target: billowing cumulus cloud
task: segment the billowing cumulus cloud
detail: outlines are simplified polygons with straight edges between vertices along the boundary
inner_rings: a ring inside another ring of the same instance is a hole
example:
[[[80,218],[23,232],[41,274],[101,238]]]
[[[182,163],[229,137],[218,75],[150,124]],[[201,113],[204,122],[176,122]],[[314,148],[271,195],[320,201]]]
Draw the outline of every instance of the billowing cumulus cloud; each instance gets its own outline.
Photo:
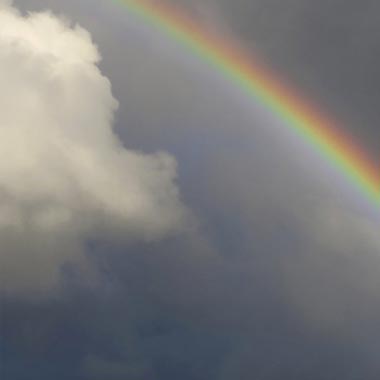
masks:
[[[75,262],[86,268],[85,250],[86,242],[93,237],[106,238],[110,233],[114,237],[156,239],[179,228],[186,213],[181,203],[175,182],[176,164],[173,158],[164,153],[149,155],[125,149],[112,129],[113,114],[118,105],[111,92],[110,82],[102,75],[97,66],[100,56],[88,32],[78,26],[73,27],[50,13],[33,13],[23,17],[6,1],[0,1],[0,154],[0,238],[2,242],[0,256],[0,274],[5,290],[42,290],[55,285],[63,268]]]

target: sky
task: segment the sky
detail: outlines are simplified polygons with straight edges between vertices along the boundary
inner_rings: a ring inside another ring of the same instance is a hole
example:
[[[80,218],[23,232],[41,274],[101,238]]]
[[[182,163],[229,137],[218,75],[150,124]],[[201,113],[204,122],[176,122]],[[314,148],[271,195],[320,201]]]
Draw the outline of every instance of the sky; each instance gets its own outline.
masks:
[[[240,89],[185,48],[108,0],[0,0],[0,141],[0,287],[0,375],[6,380],[43,379],[118,380],[187,380],[374,379],[379,379],[380,264],[379,210],[333,167],[288,131],[284,121],[247,96]],[[309,99],[342,123],[343,128],[379,163],[380,135],[377,104],[379,71],[377,47],[379,5],[374,1],[250,0],[172,0],[214,32],[232,38],[249,52],[254,52]]]

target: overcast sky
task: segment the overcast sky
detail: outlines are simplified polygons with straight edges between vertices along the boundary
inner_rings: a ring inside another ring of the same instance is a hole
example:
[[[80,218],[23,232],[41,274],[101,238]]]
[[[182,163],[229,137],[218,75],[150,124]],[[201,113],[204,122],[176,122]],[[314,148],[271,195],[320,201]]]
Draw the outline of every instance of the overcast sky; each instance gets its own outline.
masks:
[[[107,0],[14,0],[0,0],[0,150],[0,291],[0,375],[6,380],[41,379],[137,380],[281,380],[379,379],[380,267],[379,212],[349,181],[289,132],[284,123],[174,41],[128,14],[127,10]],[[248,49],[260,55],[277,71],[330,114],[378,161],[380,133],[377,123],[379,6],[376,1],[250,0],[180,0],[189,13],[220,33],[229,33]]]

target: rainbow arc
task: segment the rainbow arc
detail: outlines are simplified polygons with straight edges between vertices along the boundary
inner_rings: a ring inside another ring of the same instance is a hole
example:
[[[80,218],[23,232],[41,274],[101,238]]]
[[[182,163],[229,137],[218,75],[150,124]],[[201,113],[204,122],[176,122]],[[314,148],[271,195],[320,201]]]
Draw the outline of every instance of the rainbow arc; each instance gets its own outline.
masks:
[[[362,148],[329,117],[303,98],[288,84],[266,66],[256,57],[240,48],[234,41],[222,38],[196,22],[181,9],[163,1],[147,0],[113,0],[124,5],[128,11],[134,14],[144,23],[152,25],[160,30],[169,38],[173,39],[216,70],[232,82],[256,102],[260,102],[271,112],[281,119],[286,127],[299,136],[326,161],[340,172],[368,198],[380,207],[380,171]]]

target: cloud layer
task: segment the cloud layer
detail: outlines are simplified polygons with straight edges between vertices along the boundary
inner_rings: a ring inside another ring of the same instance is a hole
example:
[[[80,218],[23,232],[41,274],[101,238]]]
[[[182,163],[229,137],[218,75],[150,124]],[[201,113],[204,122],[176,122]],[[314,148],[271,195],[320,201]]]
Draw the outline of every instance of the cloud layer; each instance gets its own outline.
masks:
[[[4,310],[1,331],[3,361],[0,366],[6,379],[85,379],[214,380],[247,379],[284,380],[379,379],[380,367],[378,352],[380,311],[379,282],[380,257],[379,216],[337,173],[328,169],[325,161],[316,160],[309,148],[291,139],[281,121],[246,99],[201,62],[196,63],[189,55],[148,27],[139,24],[111,2],[87,0],[50,0],[48,6],[78,20],[90,30],[104,57],[100,67],[112,81],[114,93],[121,103],[117,118],[117,131],[125,145],[143,147],[147,152],[158,148],[173,151],[179,163],[181,192],[200,222],[201,229],[175,238],[116,245],[90,241],[90,250],[84,250],[84,238],[107,235],[104,227],[116,237],[146,236],[147,229],[117,222],[118,218],[101,216],[92,209],[81,213],[95,215],[96,228],[77,212],[72,236],[67,224],[61,224],[62,238],[54,228],[50,242],[47,234],[18,235],[30,252],[43,245],[58,261],[53,268],[62,268],[62,262],[89,255],[101,270],[100,286],[87,287],[76,281],[68,283],[58,297],[35,299],[7,297],[1,305]],[[300,37],[308,36],[309,24],[300,30],[293,22],[271,23],[273,15],[288,20],[301,4],[313,15],[317,7],[330,8],[344,2],[342,14],[329,16],[333,20],[351,12],[347,1],[314,2],[310,0],[235,0],[174,0],[195,6],[199,16],[213,23],[214,14],[205,4],[217,3],[223,20],[229,20],[235,11],[240,14],[233,26],[247,25],[249,34],[283,55],[279,67],[287,60],[290,43],[288,30]],[[14,0],[23,9],[46,7],[46,0]],[[301,81],[304,71],[311,68],[303,61],[312,55],[300,54],[298,65],[291,65]],[[323,50],[314,63],[330,60]],[[24,268],[32,267],[35,281],[38,267],[24,261]],[[326,82],[323,69],[317,76],[321,86]],[[341,88],[342,102],[353,94]],[[17,269],[24,282],[27,273]],[[349,64],[361,70],[357,60]],[[80,221],[88,228],[81,232]],[[43,280],[47,272],[40,266]],[[356,23],[350,22],[354,34]],[[320,28],[309,35],[317,36]],[[81,265],[88,269],[88,260]]]
[[[74,27],[50,13],[32,13],[24,17],[4,1],[0,3],[0,72],[7,74],[0,77],[0,218],[0,238],[2,242],[0,257],[0,274],[5,290],[45,289],[55,284],[64,265],[79,261],[86,268],[85,247],[88,240],[95,237],[101,239],[112,233],[112,237],[154,239],[175,230],[181,225],[185,213],[175,184],[176,164],[173,158],[164,153],[149,155],[125,149],[112,129],[113,115],[118,105],[111,92],[110,82],[98,70],[99,54],[88,32],[78,26]]]

